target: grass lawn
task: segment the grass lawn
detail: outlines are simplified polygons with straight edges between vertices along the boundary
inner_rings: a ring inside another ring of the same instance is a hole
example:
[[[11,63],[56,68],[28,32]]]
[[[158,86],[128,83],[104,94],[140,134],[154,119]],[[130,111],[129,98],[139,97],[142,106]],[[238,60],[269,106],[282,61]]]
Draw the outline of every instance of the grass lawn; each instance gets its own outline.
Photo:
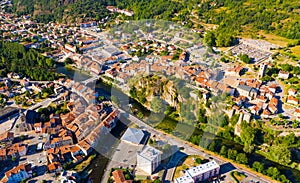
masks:
[[[203,162],[204,158],[203,157],[196,155],[192,155],[188,156],[185,160],[184,158],[183,163],[180,163],[181,165],[177,167],[174,175],[174,179],[175,179],[183,175],[182,170],[187,170],[185,169],[195,166],[197,166],[201,163],[197,163],[196,160],[198,158],[200,158]]]
[[[230,173],[231,177],[236,181],[234,182],[242,182],[246,177],[247,176],[242,173],[235,171],[234,171]]]
[[[293,42],[293,40],[282,37],[272,34],[267,34],[262,31],[261,30],[259,34],[265,37],[264,40],[265,40],[271,43],[276,44],[280,46],[285,46],[283,47],[288,46],[286,45],[290,42]]]
[[[257,38],[264,37],[263,40],[267,41],[274,44],[278,45],[282,47],[285,47],[289,44],[287,43],[291,43],[295,42],[295,40],[289,39],[269,33],[265,33],[264,31],[259,31],[258,33],[251,30],[252,27],[250,26],[244,26],[244,31],[241,35],[241,37],[246,38],[252,38],[252,36],[256,36]]]
[[[294,54],[298,56],[300,56],[300,46],[296,46],[291,48],[290,48],[293,53]]]

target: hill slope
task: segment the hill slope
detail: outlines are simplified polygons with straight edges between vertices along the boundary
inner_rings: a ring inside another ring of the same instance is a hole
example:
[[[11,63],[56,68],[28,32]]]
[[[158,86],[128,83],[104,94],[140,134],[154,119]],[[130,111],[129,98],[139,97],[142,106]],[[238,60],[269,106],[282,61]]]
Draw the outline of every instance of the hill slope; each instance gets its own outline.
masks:
[[[62,22],[77,22],[83,19],[94,19],[98,20],[106,16],[108,13],[104,6],[113,5],[120,8],[133,10],[135,14],[134,19],[150,19],[154,18],[161,19],[170,20],[176,16],[175,20],[180,22],[184,21],[188,22],[187,26],[192,26],[195,22],[190,20],[197,20],[196,22],[201,22],[208,24],[215,24],[219,25],[217,32],[236,35],[246,32],[251,32],[254,34],[260,30],[273,33],[291,39],[300,39],[300,1],[296,0],[206,0],[119,0],[13,0],[15,6],[10,10],[19,14],[32,14],[37,19],[43,21],[48,21],[50,20]]]

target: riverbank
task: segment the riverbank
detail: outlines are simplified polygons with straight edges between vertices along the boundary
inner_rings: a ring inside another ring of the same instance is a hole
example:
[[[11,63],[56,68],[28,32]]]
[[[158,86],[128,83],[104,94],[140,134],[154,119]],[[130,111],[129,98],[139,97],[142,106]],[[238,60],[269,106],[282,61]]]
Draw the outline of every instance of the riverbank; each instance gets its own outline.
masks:
[[[188,124],[181,123],[175,120],[169,120],[166,116],[160,121],[148,120],[151,112],[141,104],[127,94],[121,91],[122,90],[117,88],[111,83],[106,84],[104,80],[99,80],[96,84],[95,89],[99,94],[104,96],[109,99],[111,95],[113,95],[121,99],[120,103],[120,107],[129,112],[134,114],[136,117],[135,110],[136,109],[145,115],[144,122],[155,128],[165,132],[177,138],[183,139],[186,141],[190,141],[191,137],[194,137],[200,140],[204,134],[203,130],[197,128],[193,131],[188,131],[189,133],[193,133],[189,139],[184,138],[186,134],[181,135],[180,131],[176,131],[178,124],[183,126]],[[268,160],[260,155],[253,153],[246,156],[250,159],[249,160],[250,166],[253,161],[261,160],[266,166],[266,168],[271,166],[276,167],[287,175],[289,175],[291,179],[296,180],[297,175],[299,175],[299,171],[294,169],[289,168]],[[92,171],[91,176],[96,183],[99,183],[104,171],[110,171],[105,169],[109,160],[109,158],[105,158],[101,157],[98,161],[93,161],[91,167]],[[221,137],[215,136],[216,140],[220,140],[222,145],[230,146],[230,148],[235,149],[239,152],[242,152],[242,146],[233,141],[230,141]],[[155,119],[156,117],[155,115],[151,115],[152,119]],[[226,158],[225,159],[229,162],[233,161]],[[158,115],[156,119],[162,119]],[[118,127],[114,128],[118,130]],[[198,144],[195,146],[199,147]],[[80,74],[79,72],[75,74]],[[95,164],[94,162],[99,162]],[[210,135],[206,133],[206,135]]]
[[[188,131],[193,135],[181,133],[183,131],[176,131],[178,126],[185,129],[189,129],[189,125],[184,123],[179,122],[173,119],[166,115],[162,120],[163,121],[156,122],[148,118],[150,113],[152,114],[151,118],[155,120],[155,114],[153,114],[141,104],[124,93],[122,94],[129,98],[130,103],[132,107],[128,111],[129,107],[125,106],[127,112],[132,112],[132,108],[137,108],[138,112],[142,112],[145,117],[143,120],[145,123],[153,127],[171,135],[182,140],[190,142],[192,138],[202,139],[210,136],[211,135],[206,133],[203,138],[204,132],[202,129],[194,128],[194,131]],[[299,170],[288,167],[269,160],[263,156],[262,156],[254,152],[247,155],[248,162],[247,165],[241,164],[237,164],[235,159],[232,160],[222,156],[222,159],[225,161],[230,162],[236,166],[247,170],[253,172],[253,174],[259,175],[264,178],[275,182],[275,180],[272,180],[267,176],[254,171],[251,168],[253,163],[259,160],[265,164],[265,170],[270,167],[275,167],[290,180],[293,182],[297,182],[298,180]],[[224,145],[232,150],[236,150],[239,153],[245,153],[242,145],[237,143],[232,140],[225,139],[221,136],[217,136],[214,134],[210,134],[215,137],[214,139],[210,139],[215,142],[219,141],[219,144]],[[221,157],[219,154],[219,150],[215,152],[210,152],[210,154]],[[190,136],[187,140],[186,135]],[[135,116],[138,115],[134,112],[133,112]],[[121,109],[124,106],[120,105]],[[199,147],[199,144],[194,145]],[[138,108],[134,107],[138,105]],[[158,117],[157,119],[162,119]]]

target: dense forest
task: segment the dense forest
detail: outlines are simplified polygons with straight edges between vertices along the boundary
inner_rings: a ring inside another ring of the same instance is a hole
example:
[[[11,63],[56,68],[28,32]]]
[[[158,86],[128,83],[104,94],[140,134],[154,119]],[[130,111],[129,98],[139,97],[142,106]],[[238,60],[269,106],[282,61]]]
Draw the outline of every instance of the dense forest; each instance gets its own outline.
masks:
[[[300,19],[299,15],[300,11],[300,1],[296,0],[228,0],[209,0],[204,3],[200,3],[197,12],[200,19],[206,23],[217,24],[220,26],[218,28],[220,32],[242,32],[243,29],[262,30],[273,32],[281,36],[292,39],[300,39]]]
[[[14,6],[7,11],[10,12],[14,12],[20,15],[27,14],[31,14],[37,20],[41,22],[45,22],[54,21],[66,23],[79,22],[79,21],[92,19],[93,20],[100,20],[108,15],[108,11],[105,7],[100,1],[94,0],[84,1],[86,0],[26,0],[13,0]]]
[[[296,0],[205,0],[183,0],[179,1],[165,0],[83,0],[13,0],[14,6],[9,11],[21,14],[32,14],[38,20],[45,22],[49,20],[63,22],[76,22],[88,19],[100,20],[108,15],[109,12],[105,9],[106,6],[111,5],[124,9],[132,10],[135,14],[133,19],[162,19],[179,21],[181,24],[184,20],[189,27],[203,27],[198,23],[205,24],[214,24],[218,25],[215,35],[216,39],[224,37],[230,37],[224,40],[219,39],[220,43],[216,41],[216,45],[225,46],[233,43],[232,37],[248,31],[255,32],[262,30],[273,33],[291,39],[300,39],[300,1]]]
[[[54,72],[49,72],[55,68],[55,63],[53,59],[45,57],[40,54],[35,50],[31,49],[27,50],[21,45],[17,43],[0,42],[0,76],[4,77],[10,72],[14,72],[19,74],[30,78],[33,80],[53,80],[57,78],[58,74]]]

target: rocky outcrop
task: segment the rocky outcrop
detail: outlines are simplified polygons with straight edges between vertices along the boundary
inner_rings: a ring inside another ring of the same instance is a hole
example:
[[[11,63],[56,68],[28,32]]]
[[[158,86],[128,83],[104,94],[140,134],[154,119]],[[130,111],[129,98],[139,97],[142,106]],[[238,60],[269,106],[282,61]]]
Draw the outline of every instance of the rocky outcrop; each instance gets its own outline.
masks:
[[[178,108],[179,107],[179,103],[183,100],[181,96],[179,94],[177,89],[172,81],[162,76],[149,76],[145,77],[142,77],[136,80],[136,82],[130,87],[136,89],[136,97],[140,102],[144,104],[145,107],[150,108],[150,102],[153,98],[154,96],[158,96],[162,99],[169,105],[173,107]],[[145,97],[146,101],[145,102],[141,101],[141,97],[142,98]]]

